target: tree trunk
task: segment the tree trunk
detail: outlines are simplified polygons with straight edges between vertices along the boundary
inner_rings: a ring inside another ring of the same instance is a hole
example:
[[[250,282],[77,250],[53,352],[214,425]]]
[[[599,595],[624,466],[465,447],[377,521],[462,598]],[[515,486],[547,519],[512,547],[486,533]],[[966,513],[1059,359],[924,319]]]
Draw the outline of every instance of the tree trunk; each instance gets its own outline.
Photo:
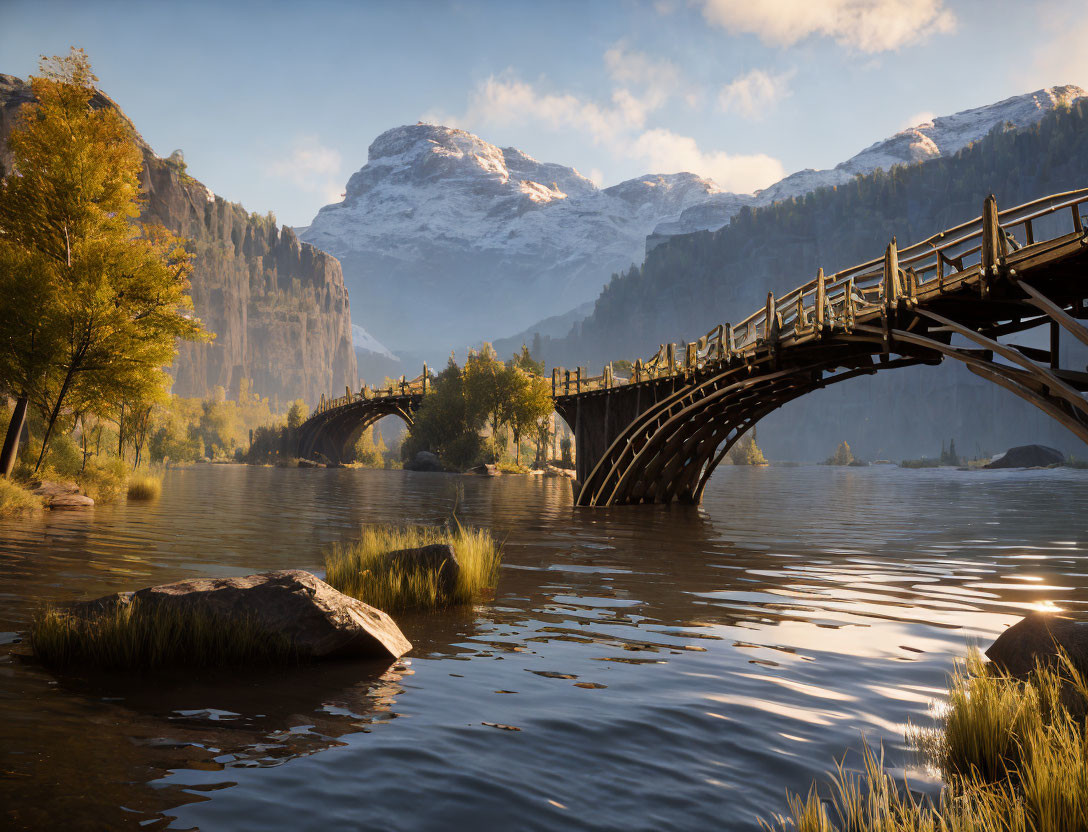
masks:
[[[10,478],[13,469],[18,455],[18,449],[19,443],[27,417],[28,397],[24,395],[18,398],[8,428],[0,458],[0,477]]]
[[[34,473],[37,473],[44,459],[44,457],[53,428],[59,416],[62,404],[71,383],[73,372],[70,366],[49,417],[43,439],[41,451],[39,457],[35,466]]]
[[[124,434],[123,430],[124,422],[124,402],[122,401],[120,405],[120,409],[118,419],[118,456],[123,462],[123,448]]]

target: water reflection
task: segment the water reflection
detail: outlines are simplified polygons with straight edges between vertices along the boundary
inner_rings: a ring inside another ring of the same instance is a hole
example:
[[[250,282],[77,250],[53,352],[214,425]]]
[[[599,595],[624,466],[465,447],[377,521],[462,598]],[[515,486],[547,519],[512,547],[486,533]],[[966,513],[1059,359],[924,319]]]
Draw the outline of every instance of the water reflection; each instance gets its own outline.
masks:
[[[23,630],[37,600],[82,597],[200,574],[241,574],[266,568],[319,568],[321,547],[354,534],[362,522],[441,521],[456,504],[461,521],[493,527],[506,541],[506,560],[494,603],[457,614],[405,616],[401,625],[416,647],[408,664],[373,673],[350,664],[279,675],[229,674],[227,680],[54,679],[34,668],[0,657],[0,693],[12,718],[1,726],[0,796],[17,829],[87,820],[87,828],[113,828],[131,820],[177,829],[357,827],[640,828],[754,828],[754,817],[781,809],[784,787],[802,788],[863,736],[885,743],[892,766],[913,766],[901,740],[906,720],[925,720],[954,657],[972,640],[985,642],[1032,607],[1084,608],[1087,476],[1070,471],[976,473],[887,469],[725,469],[715,476],[703,507],[573,511],[566,481],[521,478],[471,479],[392,472],[201,468],[171,473],[159,504],[96,508],[93,516],[49,515],[34,524],[0,524],[0,631]]]

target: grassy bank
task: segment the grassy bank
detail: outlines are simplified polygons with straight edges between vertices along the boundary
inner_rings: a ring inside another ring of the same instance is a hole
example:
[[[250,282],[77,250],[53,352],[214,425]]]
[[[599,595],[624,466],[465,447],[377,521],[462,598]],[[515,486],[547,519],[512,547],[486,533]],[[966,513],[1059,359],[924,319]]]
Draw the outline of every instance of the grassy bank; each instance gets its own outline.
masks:
[[[24,515],[41,510],[43,506],[41,498],[32,493],[20,484],[8,478],[0,478],[0,517]]]
[[[325,556],[326,581],[338,590],[386,611],[420,608],[434,608],[471,602],[487,595],[496,586],[502,550],[487,530],[467,528],[455,522],[454,526],[365,526],[360,540],[332,546]],[[452,546],[461,568],[452,594],[443,592],[439,569],[405,569],[386,560],[383,556],[392,551],[423,546],[443,542]]]
[[[77,614],[61,608],[49,607],[40,610],[32,623],[30,639],[34,654],[39,661],[51,667],[83,666],[116,670],[147,669],[169,666],[227,666],[298,661],[297,653],[287,639],[273,636],[250,622],[233,620],[228,624],[195,610],[142,610],[138,603],[115,606],[95,614]]]
[[[1040,667],[1023,683],[990,668],[974,651],[950,679],[948,706],[936,729],[912,729],[907,739],[941,771],[946,783],[936,801],[914,796],[884,772],[882,760],[867,748],[862,772],[851,773],[840,764],[828,788],[821,791],[815,784],[806,796],[788,796],[789,813],[763,828],[809,832],[1060,832],[1088,829],[1088,733],[1084,716],[1088,711],[1088,684],[1068,660],[1056,667]]]

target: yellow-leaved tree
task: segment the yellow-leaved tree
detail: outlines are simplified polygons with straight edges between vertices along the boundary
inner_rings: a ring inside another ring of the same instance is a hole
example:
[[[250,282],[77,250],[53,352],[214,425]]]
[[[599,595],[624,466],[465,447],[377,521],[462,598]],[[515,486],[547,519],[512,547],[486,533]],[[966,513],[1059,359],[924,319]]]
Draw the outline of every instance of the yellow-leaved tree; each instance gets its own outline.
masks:
[[[161,226],[138,224],[142,159],[133,128],[110,101],[96,91],[90,64],[84,51],[73,49],[67,56],[42,59],[40,76],[30,78],[35,101],[22,106],[19,122],[8,140],[14,163],[0,184],[0,389],[16,397],[19,406],[9,428],[0,473],[9,475],[28,403],[41,411],[45,425],[39,467],[58,419],[65,412],[109,414],[123,403],[148,403],[164,396],[171,380],[164,369],[175,359],[177,339],[201,340],[210,337],[193,315],[189,289],[191,258],[182,241]]]

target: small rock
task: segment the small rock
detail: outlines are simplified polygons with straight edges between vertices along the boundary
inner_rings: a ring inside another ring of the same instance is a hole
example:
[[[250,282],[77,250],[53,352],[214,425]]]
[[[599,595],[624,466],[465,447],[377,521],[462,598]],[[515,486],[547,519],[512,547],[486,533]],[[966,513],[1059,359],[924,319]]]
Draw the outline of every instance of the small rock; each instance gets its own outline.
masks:
[[[80,494],[61,494],[49,498],[47,505],[51,509],[78,509],[92,507],[94,506],[94,499]]]
[[[448,596],[452,595],[456,587],[461,567],[453,548],[448,544],[432,544],[421,547],[397,550],[385,554],[382,559],[388,566],[396,566],[407,572],[419,570],[438,570],[440,589]]]
[[[439,458],[433,453],[426,451],[421,451],[417,453],[412,461],[405,463],[404,468],[412,471],[435,472],[441,472],[445,470]]]
[[[289,639],[304,657],[398,658],[408,652],[412,645],[386,613],[338,591],[312,574],[301,570],[284,570],[239,577],[198,579],[150,587],[133,592],[116,594],[75,605],[74,610],[93,615],[116,606],[138,602],[141,610],[195,609],[225,622],[244,617],[269,633]]]
[[[298,462],[298,468],[325,468],[326,464],[312,460],[304,459],[300,459]]]
[[[986,656],[996,665],[1014,676],[1021,677],[1028,675],[1040,660],[1044,662],[1052,660],[1057,656],[1059,648],[1064,649],[1075,665],[1083,670],[1088,670],[1088,621],[1081,621],[1053,613],[1033,612],[1001,634],[986,651]]]
[[[503,472],[494,464],[483,464],[470,469],[469,469],[468,473],[490,477],[501,476]]]
[[[1033,445],[1018,446],[1010,449],[1003,455],[984,467],[988,469],[1013,468],[1044,467],[1062,464],[1065,460],[1064,454],[1056,449],[1046,446],[1031,444]]]

